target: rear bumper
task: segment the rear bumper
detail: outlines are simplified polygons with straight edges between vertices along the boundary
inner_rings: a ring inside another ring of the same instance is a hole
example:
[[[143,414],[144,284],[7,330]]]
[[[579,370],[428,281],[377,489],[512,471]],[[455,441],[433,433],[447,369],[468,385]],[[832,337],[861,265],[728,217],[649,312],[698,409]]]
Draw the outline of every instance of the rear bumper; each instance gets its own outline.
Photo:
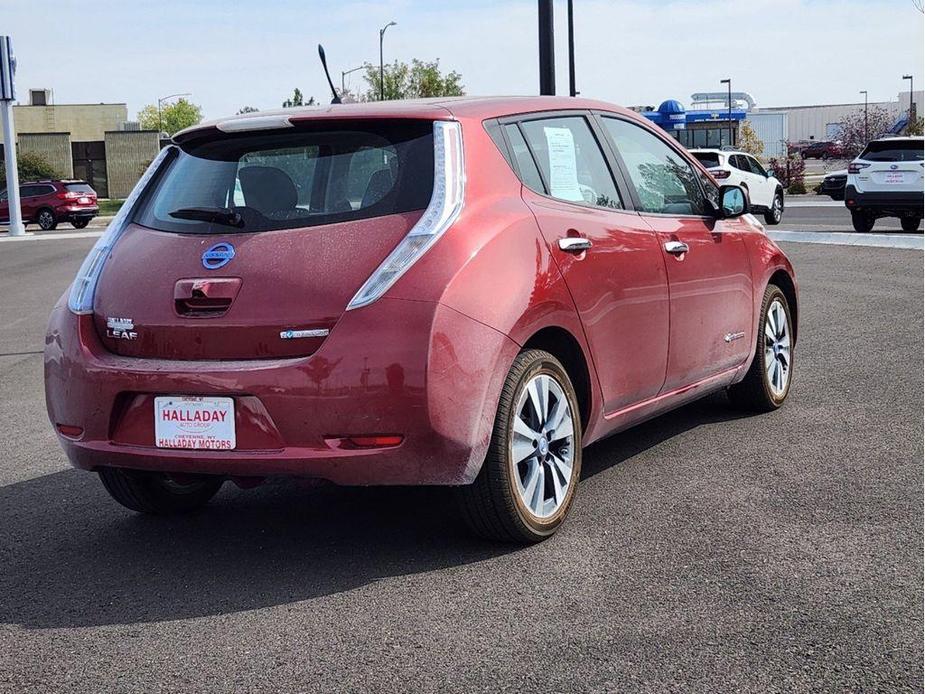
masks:
[[[68,221],[74,220],[91,219],[99,215],[99,207],[74,206],[72,207],[64,207],[56,209],[56,215],[59,220]]]
[[[887,215],[892,214],[907,214],[916,213],[921,217],[923,212],[923,197],[921,192],[860,192],[852,185],[848,185],[845,189],[845,205],[848,209],[868,211],[877,214]]]
[[[369,307],[346,313],[317,352],[308,358],[227,362],[190,362],[122,357],[108,352],[100,342],[90,316],[75,316],[61,302],[52,314],[45,350],[46,403],[51,424],[78,427],[84,431],[76,440],[59,434],[59,439],[73,466],[89,470],[103,466],[248,477],[284,475],[325,479],[340,484],[465,484],[475,479],[487,449],[501,385],[519,346],[506,336],[447,307],[426,302],[381,299]],[[192,451],[155,448],[153,396],[161,394],[234,396],[238,448],[233,451]],[[341,437],[400,433],[403,443],[393,448],[350,450],[340,443]]]

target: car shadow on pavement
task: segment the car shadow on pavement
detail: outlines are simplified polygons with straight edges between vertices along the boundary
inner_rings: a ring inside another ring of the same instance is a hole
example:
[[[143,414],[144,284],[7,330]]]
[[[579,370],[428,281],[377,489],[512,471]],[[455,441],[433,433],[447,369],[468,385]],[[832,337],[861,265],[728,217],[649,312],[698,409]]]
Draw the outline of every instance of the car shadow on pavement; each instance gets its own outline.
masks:
[[[70,469],[0,488],[0,623],[40,629],[154,622],[211,616],[292,603],[359,588],[382,579],[456,567],[523,550],[520,546],[485,542],[471,536],[458,519],[450,490],[441,488],[307,488],[291,482],[280,482],[243,492],[230,483],[204,511],[183,517],[151,517],[133,514],[111,500],[94,474]],[[614,466],[656,444],[703,423],[737,416],[727,407],[707,399],[589,448],[585,460],[585,478]]]

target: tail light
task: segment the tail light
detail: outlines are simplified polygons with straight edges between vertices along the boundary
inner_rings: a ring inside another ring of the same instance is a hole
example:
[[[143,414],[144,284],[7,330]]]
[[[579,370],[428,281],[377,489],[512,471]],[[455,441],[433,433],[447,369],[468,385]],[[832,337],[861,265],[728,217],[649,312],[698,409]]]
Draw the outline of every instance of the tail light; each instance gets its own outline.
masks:
[[[870,166],[870,164],[866,163],[859,163],[853,162],[849,164],[848,171],[849,174],[858,174],[861,170]]]
[[[432,197],[423,215],[406,236],[366,281],[347,306],[347,310],[363,307],[377,300],[428,250],[457,219],[462,208],[465,184],[461,123],[454,121],[435,121],[434,126],[434,177]]]
[[[73,192],[60,192],[55,196],[59,199],[65,200],[74,199],[81,197],[81,195],[77,193]]]
[[[68,307],[75,314],[92,314],[95,289],[104,264],[108,258],[115,244],[124,231],[138,201],[166,159],[177,151],[176,147],[171,146],[162,149],[139,180],[126,200],[103,234],[98,240],[84,260],[71,286],[68,301]]]
[[[720,180],[728,178],[731,174],[731,172],[727,170],[723,169],[710,169],[709,171],[714,178],[715,179]]]

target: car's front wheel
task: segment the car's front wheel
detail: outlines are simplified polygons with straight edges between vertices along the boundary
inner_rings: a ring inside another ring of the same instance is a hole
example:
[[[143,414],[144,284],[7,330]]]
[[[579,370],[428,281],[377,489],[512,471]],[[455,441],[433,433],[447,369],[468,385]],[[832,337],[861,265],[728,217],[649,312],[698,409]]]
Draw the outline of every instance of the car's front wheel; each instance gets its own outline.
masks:
[[[220,489],[224,481],[221,477],[209,475],[193,475],[171,476],[165,473],[115,468],[102,468],[97,472],[105,488],[116,501],[131,510],[146,514],[165,515],[179,514],[193,511],[205,505]]]
[[[457,489],[464,519],[477,534],[491,539],[528,543],[541,541],[554,533],[564,521],[573,500],[581,468],[581,424],[578,404],[573,386],[563,366],[553,355],[541,350],[525,350],[515,359],[502,390],[491,440],[485,461],[474,483]]]
[[[774,410],[781,406],[789,393],[793,370],[794,346],[794,337],[790,306],[785,294],[778,286],[769,283],[764,295],[753,360],[745,378],[728,389],[730,400],[739,408],[751,411],[766,412]]]
[[[57,225],[57,221],[53,211],[50,209],[46,208],[39,211],[36,220],[41,229],[47,231],[54,230]]]
[[[906,216],[901,218],[901,226],[904,232],[913,232],[917,231],[921,223],[922,219],[921,217]]]
[[[862,211],[852,210],[851,214],[853,227],[857,233],[868,233],[872,231],[876,219],[871,215]]]
[[[770,225],[776,225],[781,222],[784,202],[783,199],[783,195],[781,191],[777,191],[774,196],[771,206],[765,213],[764,215],[766,223]]]

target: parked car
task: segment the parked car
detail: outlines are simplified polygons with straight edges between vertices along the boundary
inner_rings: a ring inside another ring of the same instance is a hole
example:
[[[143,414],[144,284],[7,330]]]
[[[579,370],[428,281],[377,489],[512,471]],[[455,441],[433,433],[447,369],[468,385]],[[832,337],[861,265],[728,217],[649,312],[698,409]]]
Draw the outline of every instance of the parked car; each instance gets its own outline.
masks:
[[[851,212],[853,226],[857,232],[871,232],[878,217],[899,217],[904,231],[916,231],[921,224],[923,213],[923,172],[925,165],[923,158],[923,137],[913,137],[888,137],[871,141],[860,155],[851,162],[849,166],[844,198],[846,206]]]
[[[630,110],[586,99],[536,97],[364,103],[232,117],[183,130],[162,150],[86,260],[51,315],[44,358],[48,415],[73,466],[96,471],[112,497],[132,510],[159,514],[189,511],[205,504],[228,478],[246,483],[283,474],[359,485],[422,484],[454,485],[467,521],[481,535],[519,542],[540,541],[561,526],[577,490],[584,446],[714,391],[727,389],[733,404],[751,411],[780,408],[790,389],[798,321],[797,288],[791,263],[752,216],[741,187],[715,184],[700,164],[667,135]]]
[[[836,159],[844,157],[844,151],[843,147],[840,143],[832,141],[816,141],[805,147],[800,149],[800,155],[805,159],[810,158],[825,159]]]
[[[819,195],[828,195],[834,200],[844,200],[848,172],[847,168],[830,172],[826,174],[817,191]]]
[[[766,223],[776,225],[780,223],[784,208],[784,199],[783,186],[771,170],[766,169],[751,155],[745,152],[714,149],[692,149],[691,153],[710,173],[718,183],[741,186],[748,192],[752,212],[763,213]]]
[[[36,224],[43,230],[54,230],[60,222],[67,222],[79,229],[85,228],[99,212],[96,192],[86,182],[78,180],[43,180],[23,183],[20,186],[20,207],[24,224]],[[5,187],[0,194],[0,222],[9,224],[9,205]]]

